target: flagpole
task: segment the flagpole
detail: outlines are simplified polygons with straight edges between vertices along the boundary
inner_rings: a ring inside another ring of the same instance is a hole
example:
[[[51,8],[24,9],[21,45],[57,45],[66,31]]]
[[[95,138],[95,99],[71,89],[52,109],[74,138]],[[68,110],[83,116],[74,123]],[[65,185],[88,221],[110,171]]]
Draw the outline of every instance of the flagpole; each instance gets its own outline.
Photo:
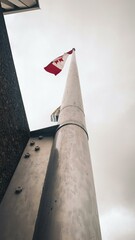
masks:
[[[47,173],[44,186],[34,235],[33,240],[41,240],[45,239],[50,240],[88,240],[92,239],[101,240],[100,228],[99,223],[95,191],[94,186],[93,176],[90,158],[88,142],[88,134],[86,129],[85,118],[81,94],[78,72],[76,63],[75,52],[73,52],[64,95],[59,116],[59,127],[56,133],[52,150],[50,157]]]

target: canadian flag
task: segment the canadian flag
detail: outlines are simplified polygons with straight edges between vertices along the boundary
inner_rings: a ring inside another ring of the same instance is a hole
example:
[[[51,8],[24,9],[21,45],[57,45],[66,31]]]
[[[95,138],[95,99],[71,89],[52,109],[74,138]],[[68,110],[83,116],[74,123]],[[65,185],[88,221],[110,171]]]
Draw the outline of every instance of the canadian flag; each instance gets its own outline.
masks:
[[[74,50],[75,52],[75,48],[73,48],[73,49],[69,51],[58,57],[51,62],[45,67],[44,68],[46,71],[55,75],[59,74],[62,70],[69,55],[73,53]]]

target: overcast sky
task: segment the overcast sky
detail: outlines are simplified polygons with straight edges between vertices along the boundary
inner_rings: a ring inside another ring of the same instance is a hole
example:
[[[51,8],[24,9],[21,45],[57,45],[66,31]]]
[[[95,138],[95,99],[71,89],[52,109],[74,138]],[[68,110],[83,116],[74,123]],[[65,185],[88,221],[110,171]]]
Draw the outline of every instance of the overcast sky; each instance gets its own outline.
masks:
[[[62,73],[56,77],[44,71],[43,67],[47,65],[50,61],[67,51],[75,47],[80,79],[88,132],[90,149],[94,175],[101,229],[103,240],[135,240],[135,131],[135,0],[77,0],[39,0],[41,9],[30,12],[9,15],[5,17],[7,27],[19,82],[31,131],[32,130],[42,128],[52,125],[50,121],[50,115],[61,103],[62,98],[69,66],[71,58],[69,57]]]

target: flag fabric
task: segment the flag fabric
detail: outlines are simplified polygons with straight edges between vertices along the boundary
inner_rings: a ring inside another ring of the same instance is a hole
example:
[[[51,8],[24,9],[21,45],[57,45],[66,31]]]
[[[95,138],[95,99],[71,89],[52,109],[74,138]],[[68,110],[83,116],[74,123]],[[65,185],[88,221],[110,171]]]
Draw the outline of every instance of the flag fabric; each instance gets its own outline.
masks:
[[[51,115],[51,121],[54,122],[58,122],[58,120],[60,112],[60,107],[62,106],[59,106]]]
[[[73,53],[73,51],[75,51],[74,47],[73,49],[69,51],[58,57],[51,62],[45,67],[44,68],[46,71],[55,75],[59,74],[62,70],[69,55]]]

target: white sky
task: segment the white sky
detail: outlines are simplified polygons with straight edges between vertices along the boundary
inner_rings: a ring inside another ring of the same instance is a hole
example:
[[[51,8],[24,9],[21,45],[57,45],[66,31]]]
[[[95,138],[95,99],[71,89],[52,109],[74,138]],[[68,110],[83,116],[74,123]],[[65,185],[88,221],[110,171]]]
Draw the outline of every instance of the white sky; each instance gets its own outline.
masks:
[[[29,12],[9,15],[5,17],[7,27],[18,77],[28,119],[31,130],[42,128],[52,125],[50,121],[50,115],[61,103],[62,98],[70,61],[70,56],[62,73],[56,77],[44,71],[43,67],[47,65],[50,61],[67,51],[75,47],[83,98],[87,127],[90,139],[89,142],[96,188],[102,236],[103,240],[135,240],[135,185],[135,122],[135,0],[65,0],[40,0],[40,10]]]

